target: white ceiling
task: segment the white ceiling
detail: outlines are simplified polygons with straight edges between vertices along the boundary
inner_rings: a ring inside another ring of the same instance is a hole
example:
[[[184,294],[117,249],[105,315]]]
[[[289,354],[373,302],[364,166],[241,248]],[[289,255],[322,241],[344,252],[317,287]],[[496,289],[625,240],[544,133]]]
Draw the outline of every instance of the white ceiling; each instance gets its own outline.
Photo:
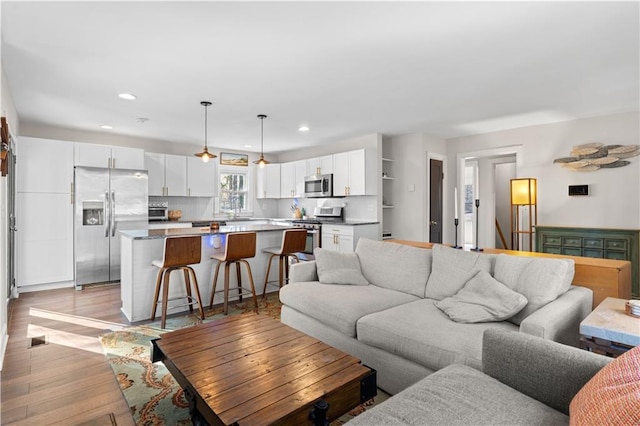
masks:
[[[268,114],[264,124],[265,152],[286,151],[376,132],[388,135],[421,132],[448,138],[576,118],[639,110],[639,2],[630,2],[308,2],[2,2],[2,63],[21,122],[95,131],[104,123],[114,127],[110,132],[202,146],[204,138],[204,110],[199,101],[213,101],[209,111],[209,147],[254,151],[260,150],[260,124],[256,114]],[[116,96],[123,91],[138,95],[137,101],[123,101]],[[303,123],[312,128],[306,135],[296,130]],[[148,123],[137,123],[137,117],[149,118]]]

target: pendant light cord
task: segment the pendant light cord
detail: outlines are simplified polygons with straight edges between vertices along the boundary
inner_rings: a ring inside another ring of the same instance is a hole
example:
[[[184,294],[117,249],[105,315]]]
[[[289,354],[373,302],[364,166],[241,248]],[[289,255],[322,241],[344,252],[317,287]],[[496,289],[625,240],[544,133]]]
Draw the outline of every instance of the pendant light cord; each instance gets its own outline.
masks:
[[[207,140],[208,126],[207,127],[208,122],[207,117],[208,117],[207,110],[208,106],[207,104],[203,105],[205,106],[205,148],[209,147],[208,146]]]

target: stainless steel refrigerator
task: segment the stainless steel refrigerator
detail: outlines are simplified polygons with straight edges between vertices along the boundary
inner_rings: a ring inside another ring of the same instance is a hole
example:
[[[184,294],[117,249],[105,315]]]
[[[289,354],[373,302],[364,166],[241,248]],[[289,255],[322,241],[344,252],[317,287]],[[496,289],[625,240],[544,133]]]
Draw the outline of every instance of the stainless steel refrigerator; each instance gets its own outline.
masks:
[[[118,230],[148,229],[148,174],[146,170],[111,169],[76,166],[74,179],[75,191],[74,225],[75,253],[75,277],[76,287],[88,284],[115,281],[120,280],[120,236]]]

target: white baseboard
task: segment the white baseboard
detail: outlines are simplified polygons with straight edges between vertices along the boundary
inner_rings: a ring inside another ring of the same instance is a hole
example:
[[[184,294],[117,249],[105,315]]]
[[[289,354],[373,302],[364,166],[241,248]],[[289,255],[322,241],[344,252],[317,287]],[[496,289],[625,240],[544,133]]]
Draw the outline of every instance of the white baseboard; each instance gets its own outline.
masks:
[[[23,293],[39,291],[73,287],[75,286],[75,281],[65,281],[61,282],[51,283],[32,285],[24,286],[20,286],[17,288],[18,294]]]

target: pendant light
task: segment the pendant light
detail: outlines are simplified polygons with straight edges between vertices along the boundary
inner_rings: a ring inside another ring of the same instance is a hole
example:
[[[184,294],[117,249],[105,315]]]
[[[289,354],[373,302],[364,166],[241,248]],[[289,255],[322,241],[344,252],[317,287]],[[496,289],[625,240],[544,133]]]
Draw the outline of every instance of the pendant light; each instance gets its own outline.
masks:
[[[194,154],[195,156],[200,157],[205,163],[212,159],[217,157],[214,153],[209,153],[207,143],[207,109],[212,103],[208,101],[201,101],[200,104],[205,107],[205,139],[204,148],[203,152]]]
[[[260,158],[253,163],[257,164],[262,169],[265,165],[270,163],[270,162],[264,159],[263,150],[263,124],[264,120],[267,116],[263,114],[261,114],[257,116],[261,121],[261,151]]]

